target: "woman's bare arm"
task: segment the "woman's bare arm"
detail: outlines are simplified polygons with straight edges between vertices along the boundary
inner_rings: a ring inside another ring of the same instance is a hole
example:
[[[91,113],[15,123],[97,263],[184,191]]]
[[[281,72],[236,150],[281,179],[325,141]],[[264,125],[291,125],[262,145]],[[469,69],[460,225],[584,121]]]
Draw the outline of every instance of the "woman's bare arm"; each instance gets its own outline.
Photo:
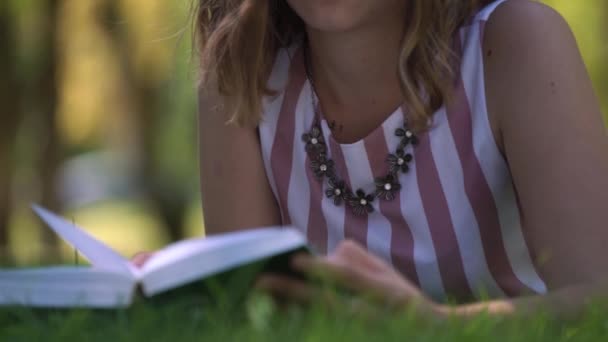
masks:
[[[206,233],[210,235],[231,231],[264,226],[279,225],[281,221],[278,206],[270,188],[265,171],[256,127],[241,127],[227,123],[229,117],[222,107],[219,96],[199,90],[199,130],[201,189]]]
[[[488,108],[495,127],[499,127],[499,138],[510,167],[521,205],[524,232],[529,246],[538,257],[536,265],[548,288],[548,295],[470,305],[452,309],[454,313],[468,315],[487,310],[496,313],[549,311],[563,317],[576,316],[592,298],[608,296],[608,251],[608,140],[597,100],[574,38],[567,24],[556,12],[541,4],[525,0],[507,1],[498,9],[487,25],[484,45],[487,88]]]

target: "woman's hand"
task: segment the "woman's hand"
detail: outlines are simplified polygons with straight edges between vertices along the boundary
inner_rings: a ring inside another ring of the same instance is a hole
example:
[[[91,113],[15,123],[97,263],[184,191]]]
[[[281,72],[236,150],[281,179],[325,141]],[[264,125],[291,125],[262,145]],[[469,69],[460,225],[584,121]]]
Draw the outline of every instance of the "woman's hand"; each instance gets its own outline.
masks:
[[[420,313],[437,318],[441,315],[437,305],[425,297],[417,287],[398,273],[383,261],[352,241],[344,241],[337,248],[334,253],[327,257],[316,257],[303,254],[295,256],[292,260],[292,267],[296,270],[315,278],[319,278],[339,287],[353,291],[358,296],[355,300],[359,305],[361,299],[369,299],[368,303],[372,303],[393,309],[401,310],[414,305]],[[257,284],[258,288],[268,292],[277,297],[302,303],[306,303],[318,300],[328,301],[333,304],[329,294],[325,293],[317,286],[284,276],[269,274],[260,277]]]
[[[154,254],[154,252],[138,252],[130,260],[133,265],[139,268],[141,268]]]

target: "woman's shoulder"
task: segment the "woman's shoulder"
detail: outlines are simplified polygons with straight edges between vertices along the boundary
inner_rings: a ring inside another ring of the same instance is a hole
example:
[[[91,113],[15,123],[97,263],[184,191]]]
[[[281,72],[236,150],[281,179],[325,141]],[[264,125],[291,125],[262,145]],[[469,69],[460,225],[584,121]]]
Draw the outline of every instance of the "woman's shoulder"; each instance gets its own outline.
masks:
[[[576,40],[568,24],[560,14],[550,7],[539,2],[527,0],[506,0],[494,12],[485,25],[483,40],[484,60],[487,76],[497,76],[487,78],[490,82],[494,81],[504,84],[535,84],[537,79],[549,75],[540,75],[541,72],[554,73],[570,66],[577,65],[581,59]]]
[[[484,45],[491,44],[496,46],[505,45],[510,48],[531,47],[537,46],[536,50],[548,42],[551,38],[556,37],[563,38],[564,33],[570,33],[569,27],[565,20],[559,13],[549,6],[539,2],[530,0],[507,0],[499,3],[487,18],[484,40]],[[517,53],[517,50],[513,50],[512,53]]]
[[[504,59],[515,60],[519,58],[528,59],[536,56],[544,56],[544,49],[549,48],[553,45],[560,45],[562,49],[577,49],[576,41],[565,19],[554,9],[540,2],[532,0],[498,0],[490,3],[478,11],[472,19],[462,26],[459,32],[461,41],[468,48],[475,50],[481,47],[484,51],[484,60],[490,55],[495,62]]]
[[[581,56],[574,36],[568,24],[560,14],[550,7],[535,1],[523,0],[507,0],[500,5],[486,23],[483,40],[485,75],[489,109],[504,134],[507,127],[516,127],[526,120],[531,120],[530,115],[534,115],[536,121],[551,122],[552,109],[542,109],[546,101],[556,101],[555,94],[560,92],[562,98],[569,97],[576,92],[571,88],[571,84],[584,84],[587,78]]]

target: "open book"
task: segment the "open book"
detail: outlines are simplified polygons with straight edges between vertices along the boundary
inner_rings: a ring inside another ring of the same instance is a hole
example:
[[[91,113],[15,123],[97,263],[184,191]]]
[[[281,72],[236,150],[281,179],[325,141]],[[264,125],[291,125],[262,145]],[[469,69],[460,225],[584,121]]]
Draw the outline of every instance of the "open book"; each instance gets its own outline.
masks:
[[[125,258],[109,247],[66,220],[38,206],[33,206],[34,210],[46,224],[90,261],[92,266],[63,266],[8,270],[0,270],[0,305],[22,305],[36,307],[79,307],[114,308],[130,306],[140,288],[144,296],[149,297],[191,284],[214,275],[251,264],[282,256],[304,248],[306,244],[305,238],[293,228],[283,227],[256,229],[197,239],[187,240],[172,244],[154,254],[141,269],[136,268]]]

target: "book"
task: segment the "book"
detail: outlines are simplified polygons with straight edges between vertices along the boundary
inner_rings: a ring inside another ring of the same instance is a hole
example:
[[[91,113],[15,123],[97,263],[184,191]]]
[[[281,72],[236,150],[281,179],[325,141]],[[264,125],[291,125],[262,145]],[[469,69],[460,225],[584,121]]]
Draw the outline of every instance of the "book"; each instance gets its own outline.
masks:
[[[305,237],[292,227],[273,227],[254,229],[176,242],[154,253],[141,269],[136,267],[126,258],[82,229],[44,208],[34,205],[33,210],[51,229],[81,254],[90,262],[91,266],[57,266],[21,269],[0,269],[0,305],[57,308],[83,307],[92,308],[122,308],[130,306],[139,296],[153,297],[168,293],[229,271],[253,265],[273,264],[288,272],[288,255],[307,249]]]

